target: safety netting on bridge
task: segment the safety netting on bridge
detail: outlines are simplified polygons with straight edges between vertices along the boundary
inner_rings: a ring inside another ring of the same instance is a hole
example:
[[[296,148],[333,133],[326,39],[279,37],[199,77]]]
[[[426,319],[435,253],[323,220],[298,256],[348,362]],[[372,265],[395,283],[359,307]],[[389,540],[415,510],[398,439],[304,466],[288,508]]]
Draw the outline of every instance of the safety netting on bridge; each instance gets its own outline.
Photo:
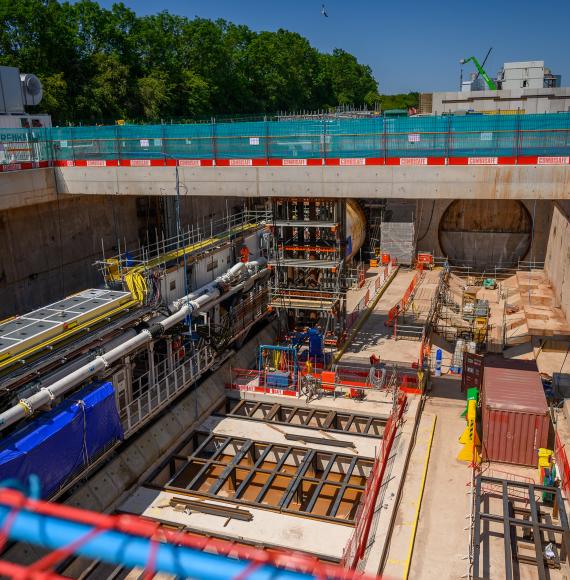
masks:
[[[570,150],[570,113],[550,114],[480,115],[391,118],[377,117],[362,119],[324,119],[194,124],[93,126],[17,129],[7,129],[0,132],[0,165],[35,163],[88,164],[94,166],[126,161],[149,165],[154,161],[166,165],[180,161],[182,165],[271,165],[274,160],[277,164],[294,165],[311,164],[311,160],[322,163],[332,159],[347,159],[346,165],[356,164],[365,159],[387,160],[397,158],[415,158],[426,159],[455,160],[448,163],[460,162],[465,158],[477,158],[472,164],[487,164],[500,157],[512,162],[527,156],[545,156],[543,163],[567,163]],[[541,161],[532,159],[526,161],[536,163]]]

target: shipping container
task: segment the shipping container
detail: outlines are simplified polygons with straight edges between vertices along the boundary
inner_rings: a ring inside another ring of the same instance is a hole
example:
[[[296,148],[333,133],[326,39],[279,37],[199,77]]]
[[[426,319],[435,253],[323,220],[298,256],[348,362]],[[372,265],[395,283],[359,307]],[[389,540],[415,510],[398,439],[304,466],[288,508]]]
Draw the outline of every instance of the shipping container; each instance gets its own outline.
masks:
[[[482,396],[482,452],[484,459],[518,465],[537,466],[539,448],[548,446],[550,427],[549,411],[540,376],[535,362],[506,359],[495,356],[486,356],[485,361]]]

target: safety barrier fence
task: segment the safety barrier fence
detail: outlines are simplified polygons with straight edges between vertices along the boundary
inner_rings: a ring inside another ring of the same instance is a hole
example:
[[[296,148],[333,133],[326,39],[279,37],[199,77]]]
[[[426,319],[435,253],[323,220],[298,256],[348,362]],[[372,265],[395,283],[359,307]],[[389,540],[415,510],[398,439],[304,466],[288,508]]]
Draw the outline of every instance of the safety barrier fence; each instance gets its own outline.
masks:
[[[28,566],[0,559],[0,573],[3,578],[41,578],[45,580],[57,580],[64,577],[55,571],[74,558],[83,558],[91,569],[101,562],[114,565],[123,572],[133,569],[144,570],[143,578],[158,576],[187,577],[206,580],[225,579],[272,578],[276,580],[301,580],[313,578],[325,578],[349,580],[357,577],[356,573],[334,564],[325,563],[306,553],[283,549],[265,550],[230,541],[169,529],[155,521],[128,514],[113,515],[96,513],[62,504],[41,501],[13,489],[0,489],[0,548],[4,548],[9,540],[24,542],[45,548],[47,552]],[[359,575],[360,580],[371,580],[363,576]]]
[[[189,257],[197,253],[202,253],[231,240],[237,236],[246,235],[250,232],[263,227],[271,218],[271,212],[263,211],[243,210],[217,219],[205,220],[188,225],[187,229],[180,231],[178,235],[170,237],[159,237],[157,232],[156,241],[137,248],[130,248],[122,247],[119,239],[119,254],[102,261],[107,267],[115,265],[121,270],[131,266],[146,265],[151,261],[165,256],[170,252],[180,249]]]
[[[422,271],[418,270],[411,281],[398,304],[391,308],[388,313],[388,320],[386,321],[386,325],[390,326],[394,325],[394,333],[396,336],[396,327],[398,324],[397,319],[400,313],[404,313],[410,302],[412,296],[422,276]]]
[[[213,351],[209,347],[205,347],[169,371],[169,363],[165,360],[136,380],[133,385],[133,393],[140,393],[120,411],[121,418],[126,437],[136,432],[140,427],[161,410],[179,394],[193,384],[213,366],[215,359]]]
[[[4,170],[32,168],[36,162],[65,166],[168,166],[177,164],[190,167],[215,166],[378,165],[441,165],[570,164],[570,112],[540,115],[452,116],[415,117],[396,119],[327,119],[172,125],[141,125],[7,129],[0,131],[0,165]]]
[[[493,278],[497,280],[503,280],[511,276],[516,275],[517,271],[523,271],[540,270],[544,269],[544,261],[528,261],[520,260],[509,266],[494,266],[491,268],[486,268],[474,261],[462,260],[454,260],[450,265],[448,257],[433,257],[434,266],[446,268],[451,273],[467,278],[472,277],[481,280],[488,278]]]
[[[381,488],[395,435],[406,405],[407,397],[402,392],[398,397],[396,405],[384,428],[382,441],[370,475],[355,516],[356,526],[343,552],[341,564],[348,569],[357,569],[365,554],[370,534],[372,523],[376,509],[377,500]]]
[[[368,288],[365,294],[356,306],[353,311],[347,314],[346,319],[346,330],[349,331],[354,325],[359,318],[362,312],[376,296],[380,290],[385,285],[386,281],[393,271],[395,264],[391,263],[381,268],[373,283],[369,284]]]
[[[564,492],[567,498],[570,498],[570,466],[565,449],[565,447],[562,442],[558,433],[556,433],[555,442],[555,458],[558,468],[561,481],[560,485]]]

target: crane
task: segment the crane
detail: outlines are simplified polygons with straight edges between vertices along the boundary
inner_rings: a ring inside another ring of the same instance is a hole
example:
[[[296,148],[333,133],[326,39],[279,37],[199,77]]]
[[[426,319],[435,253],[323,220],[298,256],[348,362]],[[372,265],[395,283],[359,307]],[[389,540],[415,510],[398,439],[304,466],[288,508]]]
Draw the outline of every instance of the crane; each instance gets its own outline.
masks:
[[[482,65],[477,61],[476,57],[472,56],[466,59],[461,59],[459,64],[466,64],[471,61],[473,62],[478,72],[478,75],[481,75],[490,90],[497,90],[497,87],[495,83],[488,75],[483,68],[492,49],[492,46],[487,53]]]

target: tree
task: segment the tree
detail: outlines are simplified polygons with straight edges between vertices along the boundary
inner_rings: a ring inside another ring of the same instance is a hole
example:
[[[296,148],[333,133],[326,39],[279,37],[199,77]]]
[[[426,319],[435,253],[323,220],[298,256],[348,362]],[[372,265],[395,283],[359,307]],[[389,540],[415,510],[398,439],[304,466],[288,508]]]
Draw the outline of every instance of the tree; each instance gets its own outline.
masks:
[[[305,38],[296,33],[284,30],[256,33],[246,26],[200,18],[190,19],[165,12],[139,17],[122,3],[114,4],[109,11],[92,0],[80,0],[74,3],[51,0],[1,0],[0,5],[0,64],[20,67],[21,71],[36,73],[43,82],[45,97],[39,109],[52,114],[55,123],[109,121],[117,118],[155,120],[174,117],[200,117],[218,115],[273,113],[281,110],[316,109],[343,104],[374,104],[378,98],[378,88],[369,68],[345,51],[336,48],[331,55],[319,53]]]

